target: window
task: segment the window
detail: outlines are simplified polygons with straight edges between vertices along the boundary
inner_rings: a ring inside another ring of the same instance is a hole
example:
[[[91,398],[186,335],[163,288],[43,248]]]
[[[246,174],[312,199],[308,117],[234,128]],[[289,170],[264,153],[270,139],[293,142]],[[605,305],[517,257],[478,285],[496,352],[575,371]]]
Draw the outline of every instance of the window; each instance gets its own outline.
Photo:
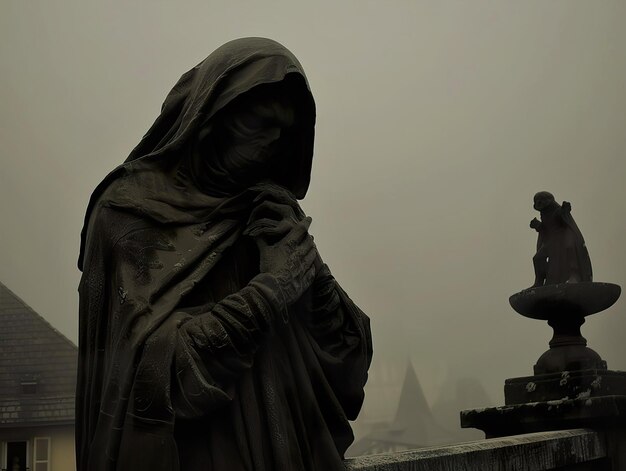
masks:
[[[23,381],[21,382],[22,394],[36,394],[37,390],[37,382],[31,381],[33,382],[27,381]]]
[[[21,394],[36,394],[37,392],[38,380],[38,376],[34,374],[27,374],[22,376],[20,383],[21,389]]]
[[[34,437],[34,456],[33,471],[49,471],[50,469],[49,460],[50,462],[50,437]]]
[[[2,469],[10,471],[14,469],[21,470],[27,469],[28,461],[27,459],[28,455],[28,441],[10,441],[8,442],[4,442],[4,456]]]

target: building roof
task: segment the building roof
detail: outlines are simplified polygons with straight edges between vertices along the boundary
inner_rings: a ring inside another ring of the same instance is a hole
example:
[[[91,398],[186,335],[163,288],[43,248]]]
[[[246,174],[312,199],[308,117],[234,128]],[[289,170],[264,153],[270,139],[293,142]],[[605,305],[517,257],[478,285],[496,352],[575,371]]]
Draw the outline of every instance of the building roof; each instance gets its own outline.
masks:
[[[73,423],[78,351],[76,346],[4,285],[0,282],[0,427],[4,428],[20,426]]]
[[[410,360],[407,365],[403,384],[394,419],[389,424],[372,431],[351,447],[350,451],[353,456],[369,453],[369,449],[380,449],[380,445],[389,447],[398,446],[411,449],[443,444],[452,442],[453,438],[451,434],[440,426],[433,416],[425,397],[414,369]]]

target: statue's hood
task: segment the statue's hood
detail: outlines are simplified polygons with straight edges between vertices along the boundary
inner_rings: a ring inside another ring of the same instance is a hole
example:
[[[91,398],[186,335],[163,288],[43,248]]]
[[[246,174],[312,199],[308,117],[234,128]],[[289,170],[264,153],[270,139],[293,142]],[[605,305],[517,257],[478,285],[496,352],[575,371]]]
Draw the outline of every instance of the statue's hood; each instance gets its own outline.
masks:
[[[160,115],[139,144],[131,153],[126,162],[150,161],[170,158],[168,154],[181,149],[197,135],[199,128],[234,99],[258,85],[279,82],[289,74],[295,74],[301,77],[302,91],[298,94],[300,111],[300,149],[294,160],[298,162],[290,190],[299,198],[303,198],[307,191],[310,179],[315,119],[315,105],[302,67],[294,55],[282,45],[272,40],[263,38],[242,38],[224,44],[182,77],[166,98]]]
[[[200,129],[236,98],[259,85],[281,82],[288,76],[296,76],[299,117],[294,155],[290,160],[288,189],[299,199],[304,197],[309,187],[313,150],[315,115],[315,105],[302,67],[294,55],[282,45],[272,40],[263,38],[241,38],[224,44],[195,67],[183,75],[167,96],[157,119],[123,164],[116,168],[100,183],[91,196],[81,237],[81,253],[78,264],[81,269],[89,221],[96,203],[132,212],[161,224],[190,224],[205,220],[217,209],[229,204],[229,198],[211,196],[195,187],[188,176],[181,172],[182,163]]]

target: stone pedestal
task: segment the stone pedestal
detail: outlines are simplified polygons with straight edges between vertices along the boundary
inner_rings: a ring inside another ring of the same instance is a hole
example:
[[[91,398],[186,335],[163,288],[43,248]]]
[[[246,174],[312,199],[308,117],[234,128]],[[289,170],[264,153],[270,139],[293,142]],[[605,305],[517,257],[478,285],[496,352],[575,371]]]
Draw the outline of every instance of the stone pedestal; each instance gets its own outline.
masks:
[[[584,323],[586,317],[602,311],[613,305],[620,296],[621,288],[617,285],[609,283],[583,282],[579,283],[565,283],[526,289],[510,297],[509,301],[514,310],[524,316],[532,319],[545,320],[555,333],[549,344],[550,349],[541,355],[534,367],[535,375],[594,369],[606,370],[607,366],[598,353],[587,346],[587,341],[581,334],[580,328]]]
[[[608,283],[583,282],[530,288],[510,297],[510,304],[519,313],[529,318],[547,320],[554,331],[549,350],[540,356],[533,368],[535,375],[505,380],[505,406],[461,411],[461,424],[462,428],[477,428],[485,432],[488,438],[543,431],[585,427],[626,429],[626,372],[608,370],[607,365],[597,352],[589,348],[579,329],[585,321],[585,317],[608,308],[618,299],[621,290],[619,286]]]

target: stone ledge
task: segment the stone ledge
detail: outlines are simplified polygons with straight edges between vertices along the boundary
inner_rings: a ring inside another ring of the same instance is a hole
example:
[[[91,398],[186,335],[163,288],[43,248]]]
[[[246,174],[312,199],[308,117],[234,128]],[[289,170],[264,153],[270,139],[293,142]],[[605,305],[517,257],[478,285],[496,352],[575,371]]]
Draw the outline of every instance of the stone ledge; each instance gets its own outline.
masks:
[[[565,466],[571,466],[603,459],[607,457],[607,451],[604,439],[600,433],[586,429],[576,429],[535,433],[463,443],[449,446],[427,448],[411,451],[364,456],[346,460],[346,471],[448,471],[481,470],[492,471],[529,470],[547,470]]]
[[[624,427],[626,423],[626,396],[602,396],[574,399],[565,398],[558,400],[511,405],[481,409],[467,410],[461,412],[461,428],[476,428],[485,432],[487,438],[501,437],[533,432],[582,428],[595,428]]]
[[[608,396],[626,393],[626,372],[607,370],[581,370],[579,371],[565,371],[558,373],[512,378],[506,379],[504,388],[505,394],[505,405],[511,405],[556,400],[565,398],[570,399]]]

